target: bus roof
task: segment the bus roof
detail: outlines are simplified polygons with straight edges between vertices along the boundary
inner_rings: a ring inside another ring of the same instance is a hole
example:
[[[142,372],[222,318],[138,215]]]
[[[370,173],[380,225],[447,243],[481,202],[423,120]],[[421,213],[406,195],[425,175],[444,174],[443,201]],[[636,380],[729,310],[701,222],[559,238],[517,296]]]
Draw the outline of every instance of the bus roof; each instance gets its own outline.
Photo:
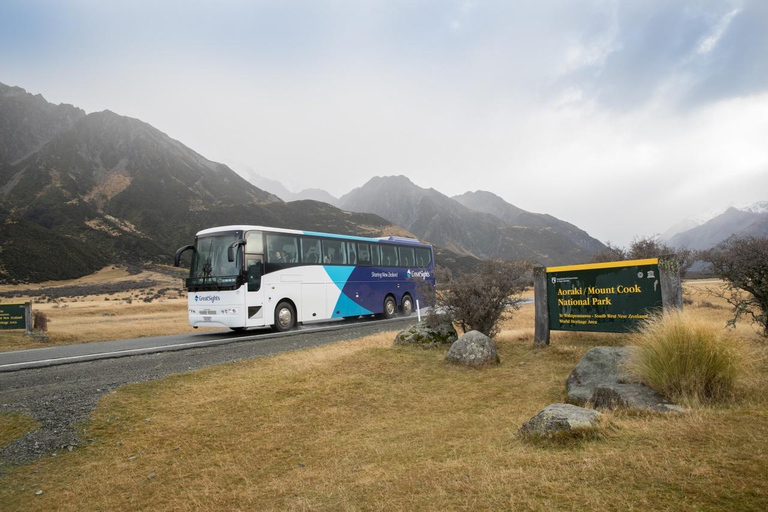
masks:
[[[253,225],[227,225],[201,230],[195,236],[205,236],[223,232],[242,231],[260,231],[319,237],[329,237],[368,242],[387,242],[418,245],[430,245],[421,242],[414,238],[393,236],[376,238],[370,237],[365,237],[309,231],[304,231]]]

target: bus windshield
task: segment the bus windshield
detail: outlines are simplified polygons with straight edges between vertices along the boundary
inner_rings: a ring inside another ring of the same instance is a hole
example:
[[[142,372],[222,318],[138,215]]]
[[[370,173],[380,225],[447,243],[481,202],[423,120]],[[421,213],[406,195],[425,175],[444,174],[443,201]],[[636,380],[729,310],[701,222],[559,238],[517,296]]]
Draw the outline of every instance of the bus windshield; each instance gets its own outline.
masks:
[[[228,262],[228,247],[237,240],[235,233],[225,233],[220,235],[201,237],[196,240],[189,277],[190,284],[204,285],[209,279],[212,284],[225,285],[231,285],[235,283],[237,277],[240,273],[240,258],[237,250],[235,261]]]

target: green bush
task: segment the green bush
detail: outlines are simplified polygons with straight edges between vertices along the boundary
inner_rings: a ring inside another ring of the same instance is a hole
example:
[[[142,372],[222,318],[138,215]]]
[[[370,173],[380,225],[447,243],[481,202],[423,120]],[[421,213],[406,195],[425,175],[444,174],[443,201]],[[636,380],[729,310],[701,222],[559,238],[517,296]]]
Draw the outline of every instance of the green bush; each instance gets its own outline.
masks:
[[[635,352],[631,366],[635,374],[647,385],[655,389],[672,400],[692,404],[726,400],[732,397],[737,379],[743,372],[746,364],[743,342],[706,322],[692,318],[681,312],[674,312],[650,318],[634,336],[634,343],[638,348]]]

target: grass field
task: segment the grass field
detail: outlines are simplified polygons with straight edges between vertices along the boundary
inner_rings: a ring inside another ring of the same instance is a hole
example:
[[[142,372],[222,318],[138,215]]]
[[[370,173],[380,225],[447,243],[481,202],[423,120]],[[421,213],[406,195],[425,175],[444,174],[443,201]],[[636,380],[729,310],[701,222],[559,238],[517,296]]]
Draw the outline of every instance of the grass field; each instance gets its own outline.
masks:
[[[747,325],[728,332],[749,342],[754,354],[749,374],[739,382],[737,397],[732,403],[696,408],[683,415],[606,413],[598,440],[531,443],[515,435],[520,425],[548,404],[565,400],[565,379],[586,350],[593,346],[624,344],[628,338],[620,335],[554,333],[550,348],[533,348],[533,307],[525,306],[497,337],[502,365],[484,371],[468,370],[445,364],[443,351],[391,346],[394,332],[293,353],[213,367],[160,380],[125,387],[105,397],[81,432],[92,444],[17,468],[0,478],[0,509],[8,510],[502,510],[768,510],[768,374],[765,345]],[[702,290],[711,284],[687,283],[684,295],[694,301],[685,310],[721,328],[730,312]]]
[[[108,267],[98,273],[76,280],[51,282],[34,285],[10,285],[0,286],[0,293],[5,295],[0,302],[33,302],[33,309],[43,311],[49,318],[48,340],[42,341],[25,335],[20,331],[0,331],[0,351],[17,350],[65,344],[133,338],[193,332],[187,321],[187,309],[186,294],[181,287],[183,273],[172,273],[179,269],[166,268],[131,275],[125,268]],[[41,290],[47,292],[41,296]]]

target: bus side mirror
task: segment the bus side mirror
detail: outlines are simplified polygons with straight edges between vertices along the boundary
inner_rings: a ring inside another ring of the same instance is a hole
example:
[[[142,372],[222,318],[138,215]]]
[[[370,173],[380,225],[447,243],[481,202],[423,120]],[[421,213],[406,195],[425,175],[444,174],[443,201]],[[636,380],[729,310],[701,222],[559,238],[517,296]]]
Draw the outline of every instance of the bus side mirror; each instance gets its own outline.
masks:
[[[228,253],[227,251],[228,260],[230,263],[235,261],[235,248],[241,245],[245,245],[246,241],[243,239],[239,239],[234,242],[228,247]]]
[[[182,247],[177,250],[174,257],[174,266],[179,268],[180,264],[180,260],[182,255],[185,251],[190,250],[190,249],[194,251],[194,246],[192,245],[189,245]]]

